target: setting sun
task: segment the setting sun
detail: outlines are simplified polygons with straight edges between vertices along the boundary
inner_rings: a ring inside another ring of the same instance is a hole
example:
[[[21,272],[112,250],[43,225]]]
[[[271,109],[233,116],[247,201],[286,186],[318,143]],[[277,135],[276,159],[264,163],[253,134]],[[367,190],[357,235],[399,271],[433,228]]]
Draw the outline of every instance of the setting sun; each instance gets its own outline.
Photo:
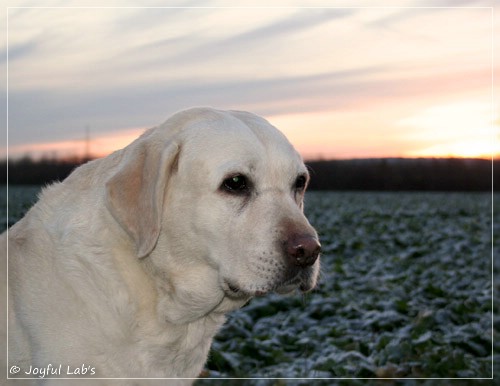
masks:
[[[482,103],[475,101],[464,101],[450,104],[431,107],[412,117],[404,119],[398,122],[400,126],[414,129],[407,135],[421,147],[408,152],[407,156],[432,157],[456,157],[489,158],[500,154],[500,143],[498,139],[498,127],[494,127],[492,107],[491,103]]]

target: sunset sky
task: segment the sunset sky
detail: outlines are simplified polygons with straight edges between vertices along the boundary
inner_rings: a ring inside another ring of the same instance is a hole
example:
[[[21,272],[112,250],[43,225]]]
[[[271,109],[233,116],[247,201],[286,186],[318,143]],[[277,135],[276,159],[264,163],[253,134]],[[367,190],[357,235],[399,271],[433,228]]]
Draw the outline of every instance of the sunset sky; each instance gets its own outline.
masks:
[[[93,155],[104,155],[127,145],[145,129],[159,124],[176,111],[194,106],[211,106],[223,109],[249,110],[263,116],[285,133],[306,159],[325,158],[409,157],[431,156],[490,157],[500,155],[499,83],[500,7],[494,8],[495,1],[440,0],[334,1],[245,1],[252,7],[231,7],[232,1],[8,1],[0,16],[8,22],[7,35],[0,42],[0,71],[7,75],[3,86],[1,114],[8,113],[8,145],[3,137],[0,143],[0,158],[26,156],[84,156],[86,132],[90,134],[90,150]],[[177,8],[161,8],[166,3]]]

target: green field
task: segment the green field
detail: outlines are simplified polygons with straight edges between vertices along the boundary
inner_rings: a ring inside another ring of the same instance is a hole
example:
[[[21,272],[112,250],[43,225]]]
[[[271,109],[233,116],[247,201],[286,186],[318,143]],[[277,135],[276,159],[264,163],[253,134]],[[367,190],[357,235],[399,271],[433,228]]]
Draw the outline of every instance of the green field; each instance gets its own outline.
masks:
[[[497,340],[500,329],[499,306],[496,300],[492,320],[492,227],[495,257],[499,253],[500,196],[495,198],[495,219],[493,227],[491,194],[431,193],[330,193],[310,192],[307,196],[306,210],[312,224],[318,229],[323,246],[321,281],[316,291],[306,295],[279,296],[275,295],[255,299],[242,309],[229,315],[227,323],[215,338],[207,368],[210,377],[315,378],[488,378],[492,376],[492,357],[498,364],[500,347],[497,342],[492,346],[492,334]],[[31,203],[37,190],[11,187],[9,193],[9,225],[17,220]],[[500,263],[496,263],[494,291],[498,299]],[[285,384],[278,380],[260,380],[261,385]],[[487,381],[468,380],[459,384],[491,384]],[[369,380],[351,380],[350,384],[377,384]],[[427,380],[424,384],[441,384],[439,380]],[[209,380],[200,380],[198,384],[209,384]]]

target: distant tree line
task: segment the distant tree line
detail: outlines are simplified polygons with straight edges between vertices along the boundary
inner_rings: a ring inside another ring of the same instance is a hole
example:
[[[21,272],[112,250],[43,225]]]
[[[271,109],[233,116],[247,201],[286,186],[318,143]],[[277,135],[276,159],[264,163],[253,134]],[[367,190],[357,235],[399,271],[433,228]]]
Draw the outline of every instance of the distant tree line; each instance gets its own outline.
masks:
[[[496,186],[500,186],[500,160],[495,160],[492,165],[492,160],[448,158],[450,159],[431,158],[405,159],[401,158],[384,158],[380,159],[365,159],[322,161],[307,162],[311,172],[310,190],[364,190],[387,191],[491,191],[492,185],[492,170],[494,171],[493,180]]]
[[[56,181],[61,181],[67,177],[73,170],[84,162],[84,160],[78,159],[68,159],[46,158],[38,160],[34,160],[28,157],[17,160],[9,160],[8,164],[6,160],[0,161],[0,180],[3,185],[7,182],[14,185],[44,185]],[[8,167],[8,180],[7,177],[7,165]]]
[[[427,158],[415,159],[393,158],[384,158],[380,159],[364,159],[321,161],[306,162],[311,172],[310,190],[363,190],[386,191],[491,191],[492,183],[492,166],[494,171],[493,182],[496,186],[500,186],[500,160],[491,161],[478,159],[431,159]],[[33,185],[44,185],[54,181],[60,181],[67,177],[71,171],[85,161],[77,159],[70,160],[44,159],[36,161],[28,158],[17,160],[11,160],[8,164],[8,183],[18,185],[26,184]],[[7,184],[7,161],[0,161],[0,184]]]

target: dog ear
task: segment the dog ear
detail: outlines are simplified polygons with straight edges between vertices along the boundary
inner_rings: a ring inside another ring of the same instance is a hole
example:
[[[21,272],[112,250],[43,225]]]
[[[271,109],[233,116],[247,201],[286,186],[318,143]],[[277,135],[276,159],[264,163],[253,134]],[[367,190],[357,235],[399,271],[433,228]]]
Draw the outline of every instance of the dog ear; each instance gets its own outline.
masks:
[[[162,149],[157,143],[147,139],[151,136],[144,135],[137,140],[135,144],[124,150],[124,154],[118,171],[106,182],[106,206],[114,218],[135,242],[137,257],[142,258],[149,254],[155,246],[161,230],[161,219],[163,207],[164,194],[170,174],[176,163],[179,152],[179,146],[172,142]]]

